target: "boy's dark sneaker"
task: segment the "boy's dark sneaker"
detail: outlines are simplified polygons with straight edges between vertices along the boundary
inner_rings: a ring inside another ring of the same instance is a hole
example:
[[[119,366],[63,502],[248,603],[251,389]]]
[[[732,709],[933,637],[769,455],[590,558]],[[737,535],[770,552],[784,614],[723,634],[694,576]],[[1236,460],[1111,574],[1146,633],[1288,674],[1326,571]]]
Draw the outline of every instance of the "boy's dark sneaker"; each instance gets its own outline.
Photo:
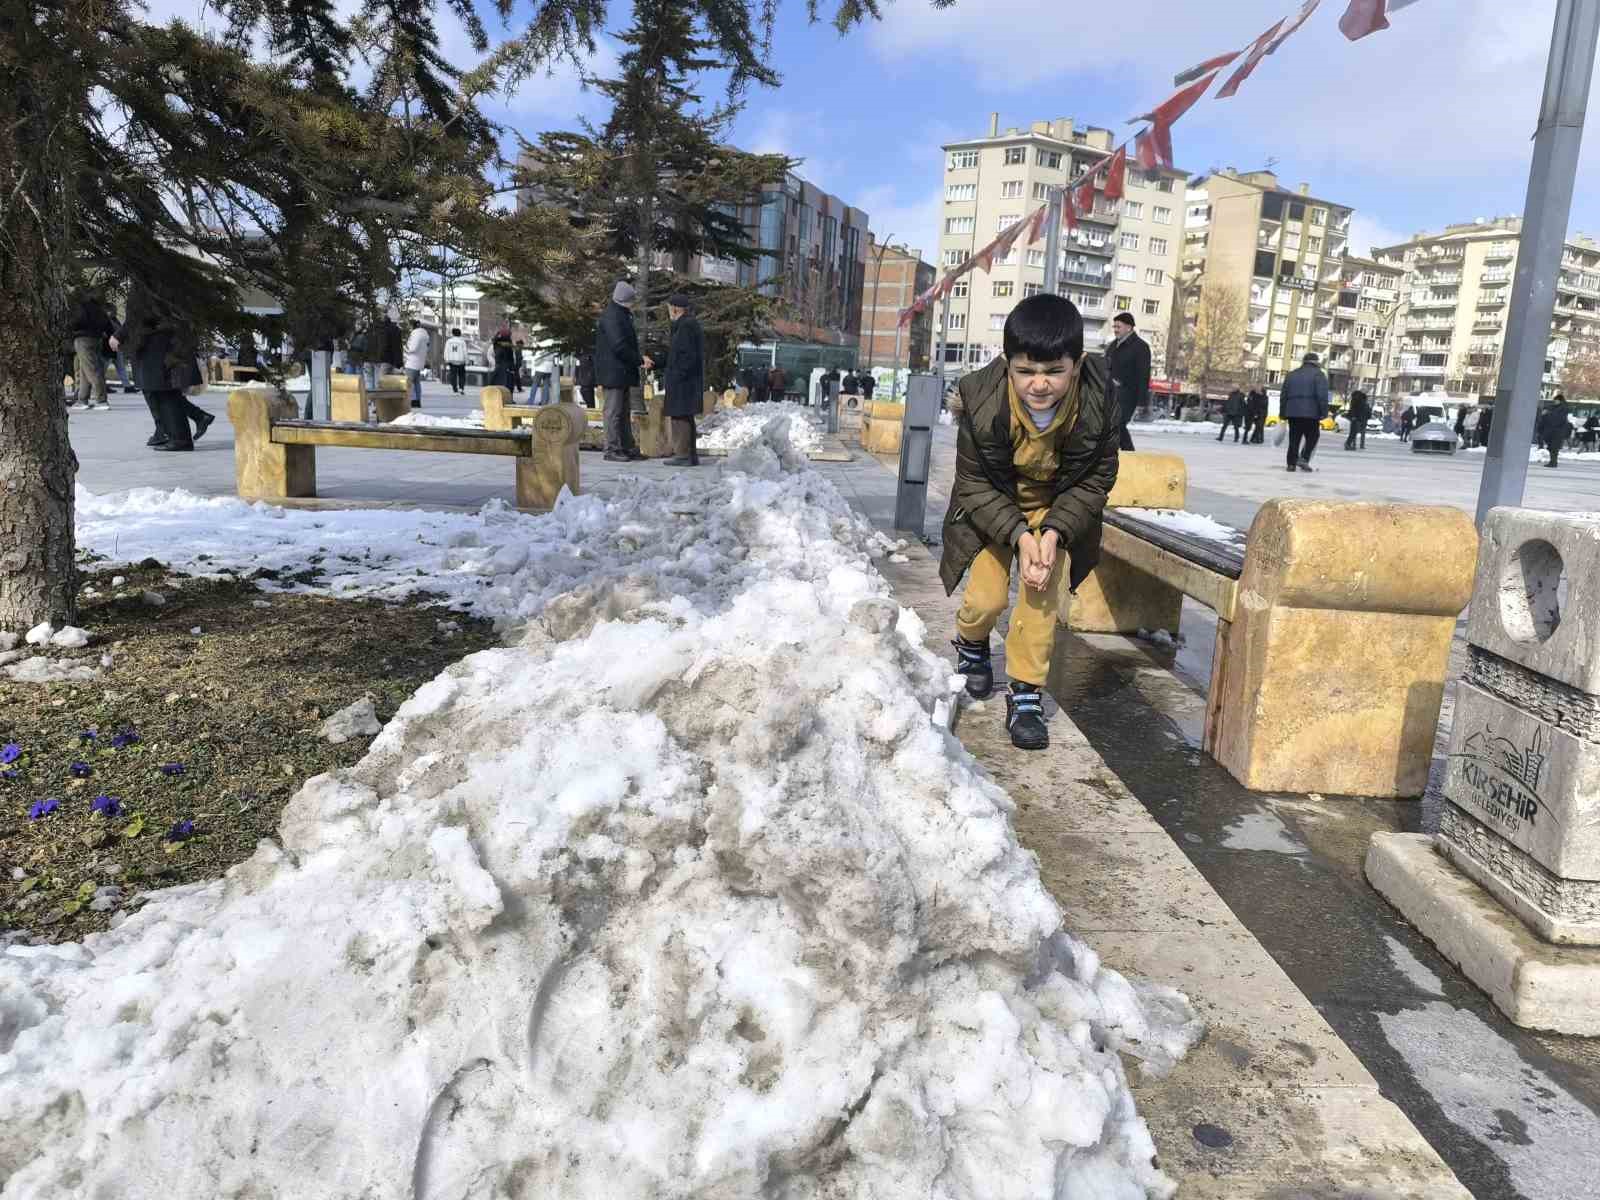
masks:
[[[1007,728],[1014,746],[1026,750],[1042,750],[1049,746],[1049,737],[1044,715],[1042,692],[1038,686],[1025,683],[1012,682],[1007,697]]]
[[[958,637],[951,643],[957,650],[957,672],[965,676],[967,695],[976,700],[983,700],[992,694],[994,682],[990,648],[988,642],[972,642]]]

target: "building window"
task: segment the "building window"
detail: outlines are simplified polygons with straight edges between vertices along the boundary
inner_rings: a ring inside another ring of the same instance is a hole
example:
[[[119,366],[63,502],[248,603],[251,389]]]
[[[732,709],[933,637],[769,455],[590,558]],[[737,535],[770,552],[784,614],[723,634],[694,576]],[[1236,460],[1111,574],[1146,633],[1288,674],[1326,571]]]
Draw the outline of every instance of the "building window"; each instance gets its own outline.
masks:
[[[1027,251],[1027,266],[1038,268],[1042,268],[1045,264],[1045,251],[1038,249],[1031,249]]]
[[[977,364],[985,362],[991,357],[982,344],[970,344],[967,348],[967,360],[969,364]]]
[[[1013,214],[1003,214],[998,217],[996,221],[996,232],[1002,232],[1020,220],[1020,214],[1011,213]]]
[[[994,280],[992,284],[992,295],[997,298],[1011,297],[1014,293],[1014,282],[1009,280]]]
[[[1037,149],[1035,161],[1038,166],[1053,170],[1060,169],[1062,157],[1060,152]]]
[[[956,266],[960,264],[965,260],[966,254],[964,250],[958,248],[956,249],[947,249],[944,253],[943,262],[945,266]]]
[[[1042,284],[1036,283],[1028,283],[1024,285],[1023,292],[1024,298],[1031,297],[1038,294],[1042,291]]]
[[[1133,301],[1131,296],[1123,295],[1116,295],[1114,298],[1115,307],[1120,311],[1126,311],[1131,308]]]
[[[976,185],[972,183],[966,184],[952,184],[947,186],[946,193],[946,201],[951,202],[973,201],[976,197]]]
[[[1136,169],[1129,169],[1126,175],[1126,186],[1142,188],[1147,185],[1149,179],[1143,171]]]
[[[1152,212],[1152,219],[1155,223],[1166,224],[1171,224],[1172,211],[1170,207],[1158,206],[1154,206]]]
[[[1135,232],[1124,232],[1119,235],[1119,245],[1123,249],[1135,251],[1139,249],[1139,235]]]
[[[1001,198],[1020,198],[1023,194],[1024,181],[1018,179],[1002,181]]]
[[[1325,208],[1313,208],[1311,215],[1311,223],[1315,226],[1326,226],[1328,213]]]
[[[1156,187],[1158,191],[1169,194],[1173,192],[1173,180],[1169,178],[1163,178],[1156,181]]]
[[[1004,165],[1018,165],[1026,162],[1026,147],[1020,146],[1015,146],[1004,149]]]
[[[961,299],[966,298],[969,294],[970,282],[965,279],[954,284],[951,289],[950,294],[953,299]]]
[[[995,313],[990,315],[989,328],[992,331],[1003,331],[1007,318],[1007,314],[1001,313]]]
[[[1303,336],[1309,332],[1309,318],[1296,318],[1296,333]]]
[[[1145,269],[1145,284],[1159,286],[1164,282],[1164,270],[1160,268],[1156,268],[1151,267]]]
[[[1050,185],[1043,183],[1034,183],[1032,191],[1033,200],[1049,200]]]
[[[1119,264],[1117,268],[1117,276],[1118,280],[1132,282],[1137,280],[1137,267],[1132,264]]]
[[[1149,243],[1149,250],[1152,254],[1163,257],[1167,255],[1169,246],[1167,239],[1152,237]]]
[[[1274,341],[1269,343],[1269,357],[1278,358],[1282,357],[1284,344],[1280,341]]]
[[[970,216],[947,218],[945,222],[945,231],[946,235],[971,234],[974,230],[975,218]]]
[[[1143,203],[1129,200],[1124,200],[1124,215],[1130,219],[1142,219]]]
[[[944,348],[944,361],[948,364],[959,364],[963,360],[965,349],[965,343],[947,343]]]
[[[1306,242],[1307,248],[1312,254],[1319,254],[1322,250],[1322,239],[1315,237],[1308,237]]]
[[[949,170],[959,170],[977,168],[979,159],[979,152],[975,150],[951,152],[949,163]]]
[[[949,330],[963,330],[966,325],[966,313],[962,312],[953,312],[948,314],[946,323]]]
[[[1157,299],[1147,298],[1143,302],[1143,314],[1147,316],[1155,316],[1159,314],[1161,302]]]

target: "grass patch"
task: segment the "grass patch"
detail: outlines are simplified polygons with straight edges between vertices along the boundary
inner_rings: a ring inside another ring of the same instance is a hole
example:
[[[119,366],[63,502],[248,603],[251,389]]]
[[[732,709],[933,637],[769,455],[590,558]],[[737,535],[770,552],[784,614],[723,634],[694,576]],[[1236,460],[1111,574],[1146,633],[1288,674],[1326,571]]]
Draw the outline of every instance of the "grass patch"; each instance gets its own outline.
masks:
[[[87,651],[50,651],[52,658],[96,666],[108,652],[112,660],[93,681],[28,684],[0,677],[0,748],[0,801],[0,929],[19,931],[30,940],[67,941],[104,927],[142,891],[214,878],[252,854],[258,839],[274,835],[286,801],[307,778],[360,760],[372,738],[362,736],[334,746],[318,733],[322,720],[367,694],[384,721],[417,687],[466,654],[498,644],[489,622],[457,614],[427,597],[396,603],[261,592],[254,582],[264,574],[208,580],[169,578],[161,564],[149,559],[137,567],[85,568],[84,581],[96,593],[80,603],[80,623],[95,636]],[[167,601],[156,607],[142,597],[156,591]]]

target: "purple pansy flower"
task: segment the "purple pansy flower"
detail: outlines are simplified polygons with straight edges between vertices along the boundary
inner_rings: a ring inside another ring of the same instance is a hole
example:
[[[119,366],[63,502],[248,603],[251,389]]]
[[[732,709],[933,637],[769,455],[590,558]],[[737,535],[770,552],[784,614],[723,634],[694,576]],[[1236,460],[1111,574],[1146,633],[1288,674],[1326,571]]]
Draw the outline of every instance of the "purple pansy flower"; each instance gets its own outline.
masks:
[[[69,768],[70,774],[76,778],[85,779],[89,777],[92,773],[90,766],[86,763],[81,761],[75,761],[70,764]]]
[[[80,744],[89,744],[94,742],[97,736],[96,730],[92,729],[87,729],[80,731],[79,737]]]
[[[6,743],[0,750],[0,765],[10,764],[16,761],[22,754],[22,748],[17,743]]]
[[[160,765],[159,769],[162,774],[171,777],[182,775],[185,769],[184,764],[180,762],[171,762]]]
[[[137,731],[131,728],[126,728],[114,734],[111,740],[111,744],[114,749],[120,749],[139,742],[139,737]]]
[[[21,771],[13,768],[4,771],[0,771],[0,779],[11,781],[21,778]]]
[[[194,835],[194,823],[191,819],[178,820],[172,827],[166,836],[166,840],[170,842],[184,842]]]
[[[91,806],[93,812],[101,814],[109,819],[120,815],[121,809],[121,802],[119,797],[102,794],[94,799]]]
[[[48,798],[35,802],[29,809],[29,820],[38,820],[56,811],[59,807],[59,800],[55,798]]]

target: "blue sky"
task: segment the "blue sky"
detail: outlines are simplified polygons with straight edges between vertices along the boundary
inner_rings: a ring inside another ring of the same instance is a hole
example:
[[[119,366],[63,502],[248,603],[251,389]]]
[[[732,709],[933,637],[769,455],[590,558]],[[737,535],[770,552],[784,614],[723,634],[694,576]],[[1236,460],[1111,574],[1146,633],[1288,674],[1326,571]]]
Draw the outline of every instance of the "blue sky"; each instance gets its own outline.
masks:
[[[1298,0],[1125,0],[1103,5],[1071,0],[959,0],[953,9],[935,10],[923,0],[885,0],[885,19],[840,38],[828,25],[807,25],[802,0],[784,0],[770,60],[784,77],[780,88],[752,91],[733,138],[748,149],[783,152],[804,159],[799,173],[869,213],[874,231],[908,241],[931,256],[939,216],[942,142],[985,133],[990,111],[1000,112],[1002,128],[1062,115],[1125,132],[1127,118],[1166,97],[1175,71],[1246,42],[1293,8]],[[1177,164],[1196,173],[1217,165],[1254,170],[1275,157],[1280,180],[1357,209],[1356,249],[1457,220],[1520,212],[1556,0],[1423,0],[1395,15],[1393,28],[1352,44],[1336,30],[1345,0],[1324,0],[1322,8],[1231,100],[1203,100],[1174,129]],[[559,66],[492,107],[492,116],[530,136],[601,111],[569,66]],[[1580,168],[1572,228],[1600,233],[1600,129],[1591,129]],[[192,20],[202,0],[151,0],[152,16],[176,13]],[[466,58],[467,47],[446,34],[446,47]]]

